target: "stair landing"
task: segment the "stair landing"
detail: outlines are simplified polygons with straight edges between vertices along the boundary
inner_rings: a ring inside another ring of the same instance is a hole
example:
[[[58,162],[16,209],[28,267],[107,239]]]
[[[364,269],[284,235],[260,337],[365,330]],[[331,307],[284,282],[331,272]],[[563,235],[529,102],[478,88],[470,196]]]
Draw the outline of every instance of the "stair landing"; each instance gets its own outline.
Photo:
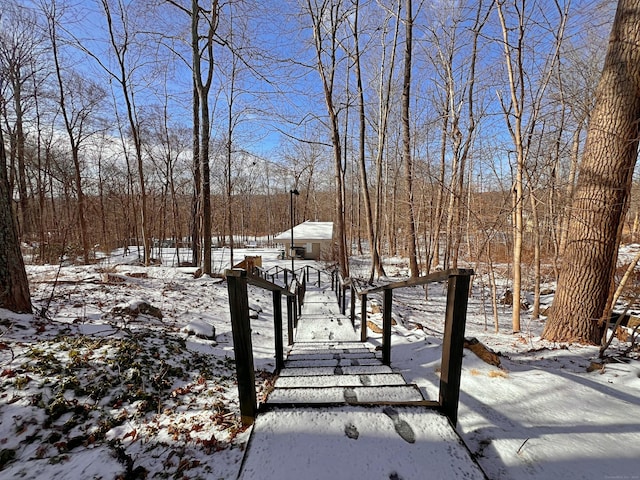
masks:
[[[329,408],[278,409],[258,415],[248,448],[248,453],[239,478],[245,480],[346,480],[361,479],[446,480],[463,478],[469,480],[487,480],[473,460],[446,418],[434,411],[419,407],[384,407],[344,406]]]

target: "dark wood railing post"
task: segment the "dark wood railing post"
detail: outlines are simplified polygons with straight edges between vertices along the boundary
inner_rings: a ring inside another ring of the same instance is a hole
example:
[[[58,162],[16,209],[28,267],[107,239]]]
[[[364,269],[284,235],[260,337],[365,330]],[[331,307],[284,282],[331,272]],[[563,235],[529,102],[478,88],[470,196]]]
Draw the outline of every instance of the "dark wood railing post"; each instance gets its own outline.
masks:
[[[356,303],[355,301],[356,297],[355,292],[355,288],[353,284],[351,284],[350,287],[350,316],[351,322],[355,329],[355,319]]]
[[[457,422],[460,382],[463,354],[464,336],[470,279],[470,274],[450,275],[448,282],[448,289],[443,344],[439,394],[439,402],[442,413],[449,418],[451,423],[454,427]]]
[[[346,294],[347,288],[344,284],[340,284],[340,288],[342,292],[341,305],[341,314],[344,315],[346,314]]]
[[[294,327],[294,319],[295,301],[293,296],[287,296],[287,315],[288,337],[288,344],[289,346],[293,345]]]
[[[301,305],[303,307],[306,294],[307,284],[307,280],[303,275],[303,280],[301,286],[300,301]]]
[[[297,283],[295,288],[295,292],[297,305],[297,310],[298,316],[299,318],[302,314],[302,302],[303,304],[302,296],[302,292],[301,285]],[[296,325],[297,327],[297,322]]]
[[[367,341],[367,294],[362,294],[361,297],[361,341],[363,342]]]
[[[382,344],[382,362],[386,365],[390,366],[391,362],[391,334],[392,312],[392,308],[393,290],[390,288],[384,288],[383,311],[383,321]]]
[[[276,373],[279,373],[284,367],[283,331],[282,316],[282,303],[281,299],[282,293],[279,291],[272,291],[273,299],[274,324],[275,348]]]
[[[317,269],[318,275],[318,288],[322,287],[321,286],[321,273],[320,269]]]
[[[255,384],[255,377],[252,348],[247,289],[247,273],[243,270],[226,270],[232,329],[238,387],[240,408],[242,424],[246,426],[253,424],[257,411]]]

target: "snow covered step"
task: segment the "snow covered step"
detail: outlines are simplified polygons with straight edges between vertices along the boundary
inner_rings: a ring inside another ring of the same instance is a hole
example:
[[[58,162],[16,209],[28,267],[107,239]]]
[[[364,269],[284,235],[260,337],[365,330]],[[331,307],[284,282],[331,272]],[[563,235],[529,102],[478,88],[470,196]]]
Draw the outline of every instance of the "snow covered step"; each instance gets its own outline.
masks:
[[[326,387],[304,388],[277,388],[272,391],[267,399],[267,404],[316,404],[335,403],[358,404],[399,403],[422,402],[424,398],[416,385],[395,385],[393,386],[355,387]]]
[[[346,375],[353,374],[357,375],[366,374],[372,374],[393,373],[392,369],[389,366],[378,364],[368,366],[362,365],[358,366],[314,367],[288,367],[280,371],[280,377],[297,376],[330,375]]]
[[[280,371],[279,377],[297,376],[301,376],[328,375],[334,375],[335,371],[335,367],[323,367],[303,368],[305,367],[293,368],[289,367],[284,369]]]
[[[311,316],[341,316],[339,308],[335,302],[331,303],[327,302],[319,302],[307,303],[306,300],[302,310],[302,314],[304,317]]]
[[[239,478],[243,480],[324,479],[372,479],[393,478],[407,480],[448,480],[452,479],[483,480],[487,478],[475,462],[445,417],[434,411],[419,407],[386,407],[343,406],[332,408],[298,408],[294,410],[275,409],[257,416]]]
[[[289,360],[285,361],[285,368],[323,367],[340,366],[378,365],[382,362],[374,357],[370,358],[349,358],[306,360]]]
[[[300,324],[309,325],[321,325],[334,324],[340,327],[347,326],[353,330],[353,326],[349,318],[338,313],[327,313],[321,312],[316,314],[303,312],[302,316],[299,319],[298,328],[300,328]]]
[[[357,365],[349,366],[342,366],[341,371],[343,375],[354,374],[371,374],[392,372],[392,370],[389,366],[381,364],[376,365],[363,365],[355,366]]]
[[[304,351],[300,351],[294,350],[288,355],[287,360],[291,361],[296,360],[296,361],[303,360],[322,360],[335,359],[358,358],[375,358],[375,353],[369,350],[363,350],[359,351],[341,350]]]
[[[338,351],[347,351],[351,352],[364,350],[371,351],[375,351],[375,347],[371,343],[356,341],[344,341],[322,342],[311,342],[297,341],[294,346],[292,351],[299,352],[306,350],[313,350],[319,352],[329,351],[333,352]]]
[[[303,313],[299,320],[296,331],[295,342],[317,342],[322,343],[344,341],[357,341],[358,336],[351,323],[346,317],[336,317],[324,315],[316,317],[307,315]]]
[[[311,376],[279,377],[275,383],[275,388],[325,387],[365,386],[398,385],[405,385],[405,381],[401,374],[393,373],[391,374],[377,374],[369,375],[365,374],[359,375],[317,375]]]
[[[309,303],[318,302],[328,302],[337,305],[337,297],[334,291],[318,290],[308,290],[305,292],[304,303],[305,305]]]

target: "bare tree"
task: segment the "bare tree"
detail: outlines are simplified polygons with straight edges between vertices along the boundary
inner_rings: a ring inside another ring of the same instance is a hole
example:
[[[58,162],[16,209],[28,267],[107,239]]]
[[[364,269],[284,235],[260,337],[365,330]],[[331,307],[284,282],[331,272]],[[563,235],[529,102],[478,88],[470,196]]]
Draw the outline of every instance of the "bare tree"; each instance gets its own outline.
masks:
[[[358,124],[358,156],[359,178],[362,198],[364,203],[364,213],[366,225],[366,231],[372,263],[372,270],[376,271],[378,275],[384,275],[384,271],[380,257],[377,242],[375,241],[373,212],[367,172],[366,159],[366,110],[361,62],[361,55],[359,23],[360,13],[360,4],[359,0],[354,0],[353,5],[354,9],[353,20],[350,25],[352,30],[354,47],[353,60],[355,68],[357,91]]]
[[[344,20],[341,1],[317,0],[307,0],[306,9],[312,24],[316,59],[316,67],[321,80],[325,103],[329,119],[329,126],[333,151],[335,186],[335,217],[337,225],[336,231],[338,252],[337,257],[340,272],[344,278],[348,276],[349,268],[347,256],[344,199],[343,157],[338,114],[334,98],[335,92],[335,79],[338,60],[338,54],[339,40],[338,36],[339,28]]]
[[[404,20],[405,28],[404,66],[402,96],[401,102],[402,106],[401,120],[402,124],[402,152],[404,168],[406,196],[406,210],[407,214],[406,223],[410,273],[410,277],[418,277],[420,273],[417,258],[417,241],[414,210],[413,177],[413,170],[410,115],[412,55],[413,43],[413,21],[412,0],[404,0],[405,16]]]
[[[517,0],[514,6],[515,22],[517,26],[512,28],[508,24],[504,0],[497,0],[497,10],[502,31],[505,64],[508,78],[509,100],[500,99],[509,133],[513,141],[515,158],[514,179],[512,187],[513,277],[513,295],[512,324],[514,333],[520,331],[522,276],[523,235],[525,229],[524,216],[525,192],[527,185],[526,180],[532,178],[532,173],[526,167],[537,162],[531,162],[529,156],[532,152],[532,143],[541,112],[541,105],[558,61],[567,19],[567,8],[563,9],[558,1],[554,2],[558,16],[558,25],[549,25],[547,30],[555,32],[548,55],[538,73],[526,68],[536,68],[531,59],[546,53],[532,49],[526,52],[528,24],[528,0]],[[536,274],[536,283],[539,284],[540,274],[539,258],[540,254],[539,237],[535,236],[534,240],[536,244],[534,249]],[[531,205],[536,210],[532,213],[537,216],[537,204],[534,198]],[[537,83],[533,83],[534,72],[539,76]],[[530,183],[528,187],[530,192],[534,188]],[[516,32],[514,39],[510,34]],[[539,288],[536,295],[539,299]],[[540,228],[537,223],[534,228]]]
[[[130,65],[134,40],[136,32],[131,31],[130,19],[126,4],[121,0],[117,0],[116,9],[112,11],[112,0],[99,0],[101,5],[107,25],[108,39],[115,61],[115,68],[113,68],[100,56],[86,48],[80,40],[76,39],[76,44],[85,52],[94,59],[115,83],[119,86],[125,106],[127,121],[132,139],[135,155],[140,202],[139,207],[144,258],[145,265],[149,265],[151,258],[151,242],[149,230],[149,214],[147,206],[147,194],[141,133],[141,127],[137,118],[138,114],[135,98],[134,72],[137,65]]]
[[[74,72],[68,75],[63,75],[57,27],[59,14],[56,0],[52,0],[48,6],[44,6],[47,20],[49,39],[51,44],[59,95],[58,99],[64,122],[64,126],[70,143],[71,155],[74,167],[74,176],[77,201],[77,218],[79,226],[82,252],[85,265],[90,262],[90,252],[86,213],[86,203],[82,178],[82,168],[80,156],[81,145],[93,132],[87,128],[89,120],[105,96],[104,90],[95,83]]]
[[[387,135],[391,102],[391,93],[395,68],[397,47],[399,35],[401,2],[398,2],[396,11],[384,8],[385,12],[385,17],[381,31],[382,55],[377,85],[378,109],[375,128],[377,134],[374,161],[376,168],[376,198],[374,220],[374,246],[380,253],[380,244],[383,233],[382,229],[383,209],[383,201],[386,197],[384,190],[385,182],[383,182],[385,149],[387,142]],[[372,265],[370,277],[371,282],[377,270],[378,275],[384,275],[381,260],[379,269],[377,264]],[[396,19],[393,28],[391,46],[387,46],[387,37],[391,28],[392,19]]]
[[[11,0],[5,3],[0,14],[0,69],[6,82],[3,86],[3,114],[7,114],[6,108],[11,105],[13,109],[13,127],[9,132],[10,150],[9,155],[9,184],[13,187],[11,176],[15,167],[19,199],[19,229],[25,235],[31,234],[34,224],[30,203],[26,163],[26,136],[28,103],[32,94],[30,87],[39,69],[38,58],[42,52],[43,39],[37,26],[37,20],[33,11]]]

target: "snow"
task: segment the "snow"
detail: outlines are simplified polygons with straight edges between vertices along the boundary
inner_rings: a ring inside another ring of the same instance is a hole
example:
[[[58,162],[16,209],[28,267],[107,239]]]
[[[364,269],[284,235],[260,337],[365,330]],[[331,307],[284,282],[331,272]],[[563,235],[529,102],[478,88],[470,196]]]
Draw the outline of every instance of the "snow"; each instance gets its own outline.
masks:
[[[201,338],[206,338],[215,339],[215,329],[212,324],[200,319],[196,319],[189,322],[182,330],[184,332],[191,335],[194,335]]]
[[[433,412],[426,412],[420,408],[410,407],[396,408],[400,420],[411,425],[415,436],[412,443],[405,440],[394,429],[394,420],[383,413],[383,408],[344,407],[340,409],[298,409],[294,411],[271,411],[258,418],[250,447],[251,454],[247,458],[241,479],[277,478],[284,479],[334,479],[338,480],[365,479],[424,479],[429,478],[483,480],[482,476],[466,462],[458,460],[467,454],[451,429],[445,418]],[[347,428],[354,433],[345,434]],[[287,455],[280,458],[279,453]],[[294,459],[299,461],[282,461]]]
[[[19,315],[0,309],[0,479],[144,478],[176,478],[231,479],[237,477],[251,431],[240,426],[226,283],[211,277],[192,278],[194,269],[163,266],[145,268],[127,264],[132,257],[121,255],[94,266],[27,266],[33,300],[38,312],[45,310],[46,316]],[[595,369],[589,368],[597,359],[598,347],[553,344],[539,339],[544,322],[522,316],[523,333],[510,334],[511,311],[501,306],[500,333],[493,333],[490,305],[480,291],[478,278],[469,304],[466,333],[501,354],[500,368],[487,364],[465,349],[457,431],[491,480],[640,479],[640,361],[629,343],[612,342],[610,361]],[[272,411],[259,417],[255,429],[266,432],[267,443],[252,443],[243,478],[260,478],[265,469],[278,473],[278,458],[286,454],[300,471],[309,467],[310,451],[320,452],[315,478],[474,478],[457,459],[460,446],[447,425],[435,426],[411,409],[398,409],[398,416],[412,425],[416,443],[409,443],[396,432],[393,419],[379,408],[351,406],[341,409]],[[383,366],[341,365],[344,377],[370,372],[401,374],[408,383],[416,383],[425,399],[436,399],[438,394],[440,352],[446,293],[442,285],[430,285],[427,301],[422,288],[406,288],[394,295],[394,316],[399,323],[392,327],[391,369]],[[250,287],[250,304],[263,310],[252,323],[252,336],[260,399],[269,388],[275,364],[271,293]],[[162,319],[143,314],[126,320],[111,313],[116,306],[133,304],[142,299],[162,311]],[[299,349],[323,351],[323,328],[310,328],[299,335],[317,343],[297,344]],[[248,255],[262,255],[264,269],[278,264],[278,250],[250,249]],[[186,333],[189,326],[193,331],[215,328],[216,341]],[[329,358],[318,355],[317,375],[332,375],[335,366],[320,366]],[[214,261],[220,270],[227,268],[229,251],[218,250]],[[121,283],[102,281],[105,270],[124,278]],[[276,435],[275,421],[285,424],[287,435]],[[380,335],[369,332],[370,343],[380,346]],[[381,324],[381,313],[369,313],[368,320]],[[380,466],[380,451],[393,460]],[[280,478],[302,478],[290,470]],[[355,340],[344,348],[357,349],[363,346]],[[407,269],[398,259],[396,273]],[[633,258],[634,247],[621,254]],[[129,277],[131,273],[146,273],[148,277]],[[296,267],[313,263],[297,260]]]
[[[299,241],[320,240],[332,240],[333,236],[333,222],[318,222],[306,221],[293,227],[294,239]],[[291,241],[291,228],[285,231],[274,237],[274,240],[279,241]]]

